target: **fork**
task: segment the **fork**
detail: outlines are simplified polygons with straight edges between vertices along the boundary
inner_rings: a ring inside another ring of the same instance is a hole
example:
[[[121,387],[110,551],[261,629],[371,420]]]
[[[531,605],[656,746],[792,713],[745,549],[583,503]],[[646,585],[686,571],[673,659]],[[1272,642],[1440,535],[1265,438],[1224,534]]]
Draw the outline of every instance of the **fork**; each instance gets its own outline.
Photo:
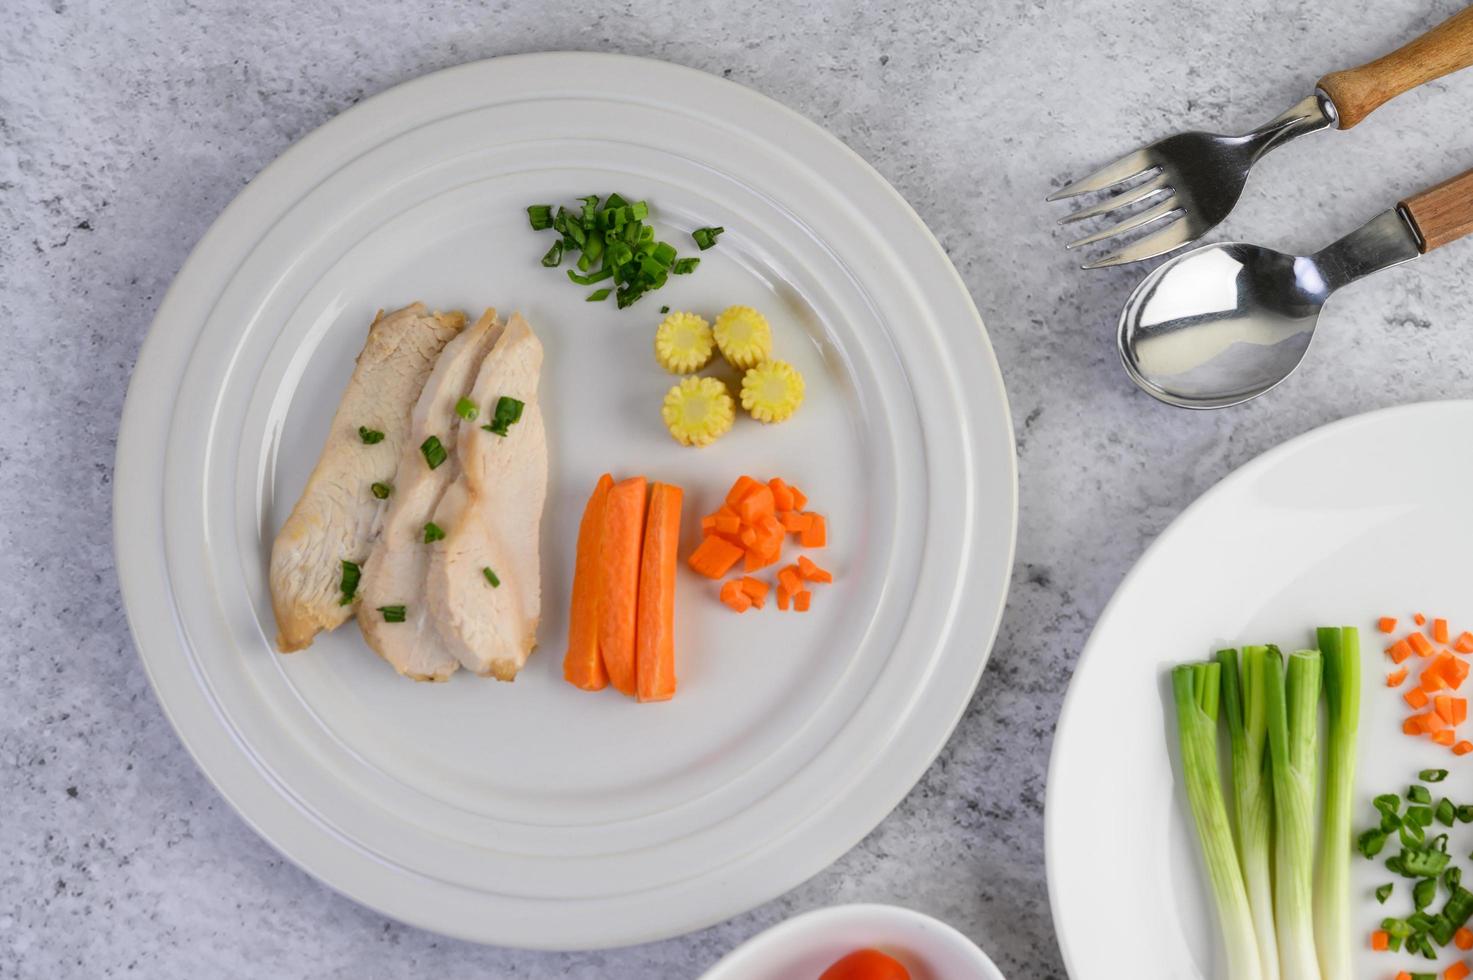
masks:
[[[1174,218],[1111,255],[1082,265],[1083,269],[1096,269],[1138,261],[1165,254],[1197,240],[1226,218],[1239,200],[1253,164],[1271,150],[1301,136],[1332,127],[1351,129],[1384,103],[1416,87],[1473,64],[1473,9],[1471,5],[1396,51],[1357,68],[1330,73],[1319,81],[1315,92],[1275,118],[1244,135],[1233,136],[1198,132],[1179,133],[1137,150],[1048,196],[1048,202],[1116,188],[1114,195],[1078,210],[1059,221],[1067,224],[1119,213],[1135,204],[1151,204],[1116,223],[1068,244],[1068,250],[1088,246]],[[1149,178],[1139,183],[1122,186],[1141,177]]]

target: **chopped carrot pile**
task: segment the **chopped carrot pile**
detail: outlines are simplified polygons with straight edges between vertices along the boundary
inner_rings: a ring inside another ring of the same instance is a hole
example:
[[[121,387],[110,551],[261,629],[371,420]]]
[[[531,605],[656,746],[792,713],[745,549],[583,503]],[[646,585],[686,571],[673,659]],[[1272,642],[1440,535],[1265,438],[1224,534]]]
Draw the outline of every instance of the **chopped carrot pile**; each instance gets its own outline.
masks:
[[[799,547],[820,548],[827,545],[827,526],[825,516],[805,509],[809,500],[801,490],[778,477],[764,483],[744,474],[735,481],[718,510],[701,518],[702,542],[686,560],[692,569],[705,577],[721,580],[741,562],[742,577],[725,582],[720,591],[720,601],[738,613],[764,606],[769,591],[775,586],[779,610],[808,611],[812,597],[806,583],[831,583],[834,575],[805,556],[777,570],[772,586],[751,574],[780,564],[788,535],[796,536]]]
[[[1378,951],[1386,951],[1389,947],[1389,935],[1387,931],[1383,930],[1377,930],[1372,932],[1370,937],[1371,949]]]
[[[1473,970],[1463,960],[1453,964],[1446,969],[1443,974],[1444,980],[1465,980]]]
[[[1454,944],[1460,949],[1465,951],[1469,950],[1473,950],[1473,931],[1465,927],[1461,927],[1454,933]]]
[[[1473,753],[1473,741],[1459,738],[1457,732],[1468,720],[1468,698],[1454,694],[1463,687],[1473,667],[1461,654],[1473,653],[1473,632],[1465,631],[1454,636],[1447,619],[1438,616],[1431,619],[1419,613],[1412,617],[1418,628],[1391,643],[1385,652],[1396,668],[1387,674],[1386,685],[1394,689],[1402,685],[1413,675],[1411,656],[1414,652],[1420,660],[1414,684],[1402,693],[1403,699],[1415,713],[1405,720],[1402,731],[1413,736],[1428,736],[1434,743],[1448,747],[1458,756]],[[1394,632],[1397,621],[1395,617],[1382,617],[1377,621],[1383,633]]]

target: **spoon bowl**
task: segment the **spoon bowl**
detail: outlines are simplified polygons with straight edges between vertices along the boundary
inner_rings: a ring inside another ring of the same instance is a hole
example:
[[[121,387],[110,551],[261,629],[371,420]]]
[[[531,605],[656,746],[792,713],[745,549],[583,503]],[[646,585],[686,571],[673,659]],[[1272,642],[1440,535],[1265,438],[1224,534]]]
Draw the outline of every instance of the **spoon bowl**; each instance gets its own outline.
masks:
[[[1307,352],[1323,306],[1333,292],[1355,280],[1420,255],[1417,234],[1399,211],[1394,209],[1312,256],[1294,256],[1257,245],[1234,242],[1205,246],[1171,259],[1153,271],[1134,291],[1122,313],[1117,341],[1124,365],[1136,384],[1162,402],[1195,410],[1234,406],[1269,391],[1292,374]]]

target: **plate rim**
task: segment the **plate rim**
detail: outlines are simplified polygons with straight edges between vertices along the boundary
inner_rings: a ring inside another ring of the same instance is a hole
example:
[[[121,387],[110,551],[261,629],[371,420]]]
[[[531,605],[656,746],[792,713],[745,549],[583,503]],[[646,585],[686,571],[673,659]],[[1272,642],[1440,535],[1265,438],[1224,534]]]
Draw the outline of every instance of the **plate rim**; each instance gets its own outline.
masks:
[[[505,939],[451,929],[424,916],[412,916],[363,895],[298,856],[264,829],[205,762],[204,735],[183,723],[181,706],[171,706],[145,654],[139,619],[147,609],[173,605],[168,573],[153,575],[164,549],[162,526],[157,537],[144,533],[154,519],[161,521],[162,503],[146,494],[151,485],[136,459],[136,447],[167,440],[167,428],[147,427],[159,415],[167,422],[174,409],[174,392],[156,376],[175,380],[188,362],[196,337],[170,345],[159,325],[174,318],[202,273],[211,282],[206,262],[237,267],[238,261],[222,261],[217,252],[231,250],[231,228],[239,212],[255,201],[249,190],[269,175],[282,176],[340,145],[355,132],[351,127],[373,107],[433,85],[445,85],[452,76],[487,70],[487,66],[523,65],[535,73],[551,62],[621,63],[625,70],[696,79],[765,116],[795,127],[841,154],[891,200],[897,218],[903,217],[934,251],[928,264],[947,279],[971,316],[985,360],[964,366],[969,373],[990,373],[989,417],[982,421],[990,438],[1002,433],[1008,452],[1001,485],[1006,488],[1007,531],[1005,551],[987,564],[1000,566],[1000,590],[992,610],[977,617],[986,627],[966,694],[934,738],[924,741],[924,762],[897,792],[884,792],[874,820],[858,833],[844,835],[840,847],[826,849],[823,861],[794,880],[782,879],[762,888],[757,899],[693,922],[682,920],[676,928],[650,926],[597,947],[627,945],[686,932],[724,920],[783,894],[849,850],[894,809],[943,749],[974,696],[997,637],[1010,588],[1017,540],[1018,494],[1016,438],[1000,366],[971,292],[931,231],[892,185],[847,145],[812,120],[757,91],[700,70],[657,60],[621,54],[555,51],[520,54],[473,61],[425,74],[389,87],[328,120],[285,149],[234,197],[195,244],[165,293],[139,351],[127,389],[114,461],[113,552],[129,632],[159,707],[200,771],[243,821],[281,855],[323,884],[376,913],[429,930],[473,941],[506,943]],[[148,629],[155,644],[170,631],[188,646],[175,615]],[[527,942],[515,945],[538,949],[595,948],[585,944]],[[121,515],[142,513],[149,519],[135,522],[120,520]]]
[[[1112,621],[1132,583],[1168,540],[1196,519],[1196,515],[1238,485],[1310,445],[1363,425],[1372,425],[1397,416],[1441,412],[1457,406],[1466,411],[1473,407],[1473,399],[1435,399],[1388,406],[1332,420],[1310,429],[1265,450],[1221,478],[1191,502],[1161,530],[1126,572],[1103,608],[1077,658],[1055,727],[1046,776],[1044,809],[1045,881],[1056,940],[1068,977],[1080,976],[1075,967],[1084,960],[1068,943],[1058,900],[1062,885],[1055,857],[1055,840],[1067,831],[1056,803],[1060,762],[1060,736],[1071,723],[1076,703],[1083,697],[1074,681],[1087,658],[1092,657],[1097,638]]]

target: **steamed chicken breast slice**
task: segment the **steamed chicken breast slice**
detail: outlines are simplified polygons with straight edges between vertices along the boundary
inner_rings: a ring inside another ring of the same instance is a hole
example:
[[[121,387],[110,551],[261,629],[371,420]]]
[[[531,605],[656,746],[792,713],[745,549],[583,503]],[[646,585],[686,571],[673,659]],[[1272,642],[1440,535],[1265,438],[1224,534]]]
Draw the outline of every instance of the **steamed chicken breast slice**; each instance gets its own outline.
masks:
[[[462,472],[437,509],[436,523],[446,532],[446,539],[434,546],[426,585],[431,612],[447,647],[467,669],[504,680],[513,680],[534,647],[540,614],[540,522],[547,489],[547,446],[538,392],[543,351],[535,334],[524,318],[514,314],[479,372],[472,397],[488,419],[502,396],[523,402],[523,415],[503,437],[480,428],[462,428],[457,443]],[[493,585],[485,575],[488,568],[500,583]]]
[[[475,427],[476,421],[463,421],[455,409],[460,399],[470,394],[478,369],[502,331],[494,310],[489,310],[473,325],[445,346],[413,410],[409,435],[404,441],[382,531],[364,567],[359,590],[360,607],[359,626],[368,645],[401,674],[417,680],[444,680],[459,667],[459,661],[447,650],[430,618],[425,598],[425,584],[431,546],[425,542],[425,525],[431,520],[442,495],[460,472],[455,440],[460,427]],[[438,438],[447,451],[446,460],[432,470],[420,447],[431,436]],[[405,606],[404,622],[388,622],[379,610],[389,606]]]
[[[374,482],[391,482],[410,421],[410,412],[441,350],[463,327],[467,318],[461,312],[434,313],[418,302],[395,312],[375,317],[332,421],[323,449],[302,493],[273,542],[268,576],[279,650],[287,653],[308,647],[318,631],[335,629],[354,613],[354,604],[342,602],[342,561],[361,564],[368,556],[383,506],[370,491]],[[382,439],[370,445],[360,436],[360,428],[382,433]]]

